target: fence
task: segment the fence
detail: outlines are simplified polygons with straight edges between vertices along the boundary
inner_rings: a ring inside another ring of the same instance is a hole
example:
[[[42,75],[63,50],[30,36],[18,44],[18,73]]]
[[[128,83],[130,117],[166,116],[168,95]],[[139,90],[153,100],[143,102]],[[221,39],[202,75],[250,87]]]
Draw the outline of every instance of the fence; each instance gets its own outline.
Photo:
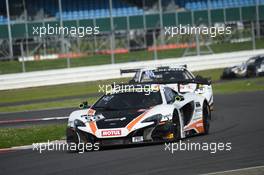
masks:
[[[4,75],[0,75],[0,90],[16,89],[21,88],[35,87],[40,86],[55,85],[81,82],[101,80],[128,77],[132,76],[134,74],[120,75],[120,69],[152,67],[161,66],[166,66],[187,64],[189,70],[194,71],[226,67],[235,65],[240,63],[255,55],[264,53],[264,49],[259,50],[234,52],[201,56],[181,57],[183,58],[173,59],[155,60],[149,61],[128,63],[112,64],[108,65],[94,66],[74,68],[53,70],[47,71],[41,71],[25,73],[11,74]]]
[[[162,10],[145,11],[144,15],[135,15],[129,16],[113,17],[113,26],[111,26],[111,17],[104,18],[71,20],[63,20],[57,17],[35,21],[20,20],[14,21],[8,25],[4,24],[0,24],[0,59],[5,59],[16,58],[23,55],[20,46],[20,42],[23,44],[24,56],[29,56],[49,53],[52,54],[65,53],[64,44],[68,43],[69,46],[68,51],[83,53],[83,52],[96,53],[101,50],[109,50],[119,48],[124,48],[128,50],[135,50],[146,49],[147,46],[153,45],[152,32],[157,32],[157,45],[168,44],[161,35],[162,31],[165,26],[178,26],[179,24],[186,25],[201,25],[212,26],[216,24],[232,25],[233,31],[231,36],[222,38],[217,36],[214,40],[208,41],[204,41],[211,45],[217,42],[229,42],[233,39],[248,37],[246,33],[251,30],[252,26],[246,24],[253,22],[254,26],[253,32],[256,32],[258,40],[264,34],[264,5],[259,4],[254,6],[237,7],[233,8],[214,9],[191,11],[177,11],[175,7],[167,12],[166,7]],[[101,35],[97,36],[91,36],[84,38],[75,37],[71,38],[61,38],[61,36],[49,36],[41,38],[33,34],[34,32],[33,28],[44,26],[61,26],[60,22],[65,27],[76,27],[99,26]],[[193,41],[193,36],[182,36],[175,39],[170,39],[171,42],[183,43]],[[240,29],[237,36],[237,23],[245,24],[244,29],[244,34]],[[115,62],[115,55],[110,61]],[[112,37],[112,32],[114,36]]]

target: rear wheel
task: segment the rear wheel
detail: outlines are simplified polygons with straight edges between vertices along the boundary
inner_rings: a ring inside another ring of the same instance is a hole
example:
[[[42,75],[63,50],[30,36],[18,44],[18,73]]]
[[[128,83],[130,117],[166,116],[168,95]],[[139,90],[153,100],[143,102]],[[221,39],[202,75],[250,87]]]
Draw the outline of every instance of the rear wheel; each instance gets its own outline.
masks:
[[[210,125],[211,113],[209,105],[205,102],[203,105],[203,120],[204,134],[208,134],[209,132]]]
[[[254,75],[256,77],[260,76],[259,75],[259,73],[256,67]]]

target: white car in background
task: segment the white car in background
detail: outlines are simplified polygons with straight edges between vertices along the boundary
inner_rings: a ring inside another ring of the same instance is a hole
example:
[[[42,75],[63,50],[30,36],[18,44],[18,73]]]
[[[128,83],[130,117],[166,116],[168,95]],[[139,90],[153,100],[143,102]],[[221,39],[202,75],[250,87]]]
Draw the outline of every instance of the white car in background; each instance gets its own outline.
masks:
[[[200,76],[194,76],[191,72],[187,70],[187,66],[185,64],[184,66],[172,67],[161,67],[155,68],[133,69],[128,69],[120,70],[121,75],[122,74],[127,73],[135,73],[134,77],[130,80],[130,83],[154,83],[165,84],[170,87],[177,92],[183,93],[192,92],[204,96],[206,100],[209,105],[211,110],[213,110],[214,99],[213,98],[213,91],[211,83],[211,80],[204,78]]]
[[[225,68],[221,77],[222,79],[241,78],[255,77],[264,75],[264,55],[258,55],[248,59],[248,60],[239,65],[234,66]]]

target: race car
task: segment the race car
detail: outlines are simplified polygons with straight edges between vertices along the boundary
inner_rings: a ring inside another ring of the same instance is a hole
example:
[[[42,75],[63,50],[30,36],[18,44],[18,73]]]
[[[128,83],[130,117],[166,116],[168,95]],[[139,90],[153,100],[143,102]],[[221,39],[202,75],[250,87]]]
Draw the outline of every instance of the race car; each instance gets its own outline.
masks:
[[[208,134],[210,125],[211,113],[209,106],[205,97],[192,93],[188,93],[182,94],[177,92],[165,85],[156,85],[158,84],[144,85],[141,84],[135,85],[131,91],[131,84],[129,90],[120,89],[104,95],[93,105],[87,109],[83,109],[77,110],[71,113],[68,120],[68,125],[66,135],[67,144],[90,143],[97,143],[101,146],[157,142],[176,141],[190,136],[202,134]]]
[[[260,55],[253,58],[255,58],[255,62],[254,60],[251,64],[247,64],[247,76],[250,77],[255,77],[264,75],[264,55]]]
[[[264,55],[259,55],[249,59],[245,62],[242,63],[242,64],[231,67],[225,68],[221,77],[222,79],[237,78],[253,77],[263,75],[264,73]]]
[[[130,83],[160,83],[168,85],[170,87],[176,91],[181,93],[192,92],[199,94],[205,97],[209,105],[211,110],[213,110],[214,99],[213,98],[213,91],[211,83],[211,80],[204,78],[200,76],[199,75],[195,77],[191,72],[187,70],[187,65],[180,65],[182,66],[170,67],[164,67],[137,69],[126,69],[120,70],[121,75],[122,74],[127,73],[135,73],[134,77],[130,80]]]

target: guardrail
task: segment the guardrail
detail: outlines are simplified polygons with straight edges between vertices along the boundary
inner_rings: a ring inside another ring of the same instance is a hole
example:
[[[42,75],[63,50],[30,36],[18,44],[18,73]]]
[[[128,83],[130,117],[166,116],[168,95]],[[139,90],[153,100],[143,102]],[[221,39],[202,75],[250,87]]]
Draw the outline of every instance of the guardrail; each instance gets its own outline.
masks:
[[[110,79],[133,76],[133,74],[120,75],[120,69],[139,68],[150,67],[163,66],[180,65],[187,64],[189,70],[194,71],[204,70],[209,69],[222,68],[235,65],[247,60],[250,57],[260,54],[264,54],[264,48],[259,50],[249,51],[244,51],[225,53],[208,55],[200,56],[193,56],[178,58],[174,58],[158,60],[147,61],[137,62],[124,63],[109,65],[103,65],[84,67],[43,71],[30,72],[26,73],[20,73],[12,74],[0,75],[0,90],[5,90],[23,88],[43,86],[64,84],[82,82]]]

